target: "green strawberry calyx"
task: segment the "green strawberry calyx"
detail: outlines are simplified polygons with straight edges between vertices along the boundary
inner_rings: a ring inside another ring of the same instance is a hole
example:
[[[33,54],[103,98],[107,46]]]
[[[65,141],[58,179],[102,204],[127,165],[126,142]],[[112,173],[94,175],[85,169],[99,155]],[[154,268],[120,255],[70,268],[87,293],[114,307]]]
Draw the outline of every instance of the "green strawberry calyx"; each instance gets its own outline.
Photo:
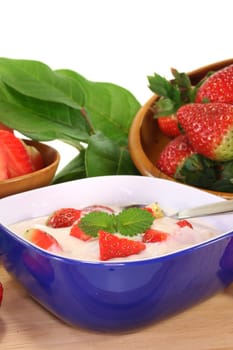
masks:
[[[202,188],[211,188],[215,182],[217,178],[216,167],[216,163],[213,161],[199,154],[195,153],[185,159],[177,168],[174,177],[176,180],[181,182],[192,186],[196,186]]]
[[[194,101],[195,97],[195,90],[192,85],[189,76],[185,73],[180,73],[175,69],[171,67],[171,72],[174,78],[170,81],[156,73],[152,76],[148,76],[149,86],[150,89],[160,97],[155,101],[153,108],[154,117],[157,118],[164,116],[169,116],[176,113],[177,110],[183,105]]]

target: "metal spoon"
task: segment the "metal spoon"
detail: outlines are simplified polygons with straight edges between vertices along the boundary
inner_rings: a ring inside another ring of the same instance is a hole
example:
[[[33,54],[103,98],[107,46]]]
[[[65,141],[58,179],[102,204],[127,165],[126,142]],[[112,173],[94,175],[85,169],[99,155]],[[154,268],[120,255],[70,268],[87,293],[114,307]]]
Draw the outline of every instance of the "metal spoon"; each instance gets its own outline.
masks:
[[[209,204],[196,207],[194,207],[183,210],[182,210],[170,216],[175,217],[179,219],[191,218],[192,217],[203,216],[217,214],[229,212],[233,211],[233,200],[224,200],[226,201],[222,201]]]
[[[206,216],[210,215],[217,214],[225,213],[233,211],[233,200],[226,200],[218,202],[217,202],[205,205],[194,207],[188,208],[175,213],[167,214],[167,216],[176,218],[177,219],[184,219],[193,217]],[[144,204],[133,204],[125,207],[124,208],[138,207],[141,208],[147,206]]]

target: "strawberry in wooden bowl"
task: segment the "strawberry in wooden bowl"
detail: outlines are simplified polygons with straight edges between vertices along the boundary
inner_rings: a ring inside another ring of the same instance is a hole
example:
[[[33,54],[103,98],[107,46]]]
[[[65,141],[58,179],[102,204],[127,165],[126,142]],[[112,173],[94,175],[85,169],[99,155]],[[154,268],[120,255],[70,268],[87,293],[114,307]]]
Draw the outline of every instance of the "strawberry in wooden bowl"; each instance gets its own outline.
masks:
[[[169,81],[157,75],[148,78],[151,90],[155,92],[151,99],[139,110],[132,124],[129,136],[129,144],[131,156],[136,166],[142,175],[161,177],[180,182],[203,189],[226,198],[233,198],[233,116],[233,58],[200,68],[188,74],[180,73],[172,69],[174,79]]]
[[[57,168],[59,161],[59,155],[57,151],[51,147],[45,144],[29,140],[23,140],[16,136],[12,130],[1,125],[0,126],[0,198],[13,194],[39,187],[44,186],[49,184],[53,177]]]

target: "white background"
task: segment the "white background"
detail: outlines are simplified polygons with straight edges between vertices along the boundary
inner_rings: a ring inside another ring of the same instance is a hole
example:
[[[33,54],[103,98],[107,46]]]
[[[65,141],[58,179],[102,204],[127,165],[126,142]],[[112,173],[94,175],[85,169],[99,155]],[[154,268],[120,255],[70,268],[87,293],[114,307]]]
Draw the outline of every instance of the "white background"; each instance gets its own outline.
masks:
[[[111,82],[122,86],[131,91],[142,105],[152,95],[147,86],[147,76],[156,72],[170,79],[170,68],[174,67],[181,71],[190,71],[200,66],[233,57],[233,31],[232,0],[197,0],[193,1],[175,0],[42,0],[0,0],[0,55],[3,57],[39,60],[49,65],[52,69],[65,68],[73,69],[90,80]],[[62,158],[60,168],[77,153],[68,146],[55,141],[54,145],[61,153]]]

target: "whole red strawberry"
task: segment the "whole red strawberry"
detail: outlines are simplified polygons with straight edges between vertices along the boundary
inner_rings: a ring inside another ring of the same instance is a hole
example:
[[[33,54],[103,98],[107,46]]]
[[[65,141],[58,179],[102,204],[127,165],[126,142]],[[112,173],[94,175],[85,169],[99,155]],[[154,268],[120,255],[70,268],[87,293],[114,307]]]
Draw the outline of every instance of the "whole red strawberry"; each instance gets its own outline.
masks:
[[[188,140],[187,136],[185,134],[181,134],[174,139],[169,142],[162,151],[158,159],[156,164],[159,169],[164,173],[169,176],[173,177],[175,175],[177,168],[181,166],[182,163],[184,163],[185,159],[194,153],[194,151]]]
[[[207,78],[199,88],[196,93],[195,102],[199,103],[204,102],[216,102],[233,103],[233,65],[230,65],[214,73]]]
[[[159,128],[162,132],[165,135],[171,138],[173,138],[181,134],[181,132],[179,128],[177,118],[175,114],[173,114],[170,116],[159,117],[157,120]]]
[[[226,161],[233,158],[233,105],[222,103],[193,103],[182,106],[177,112],[177,117],[191,144],[195,152],[215,161]]]
[[[176,114],[177,109],[182,105],[189,102],[193,102],[194,98],[193,90],[190,79],[186,73],[181,73],[172,67],[171,72],[174,78],[170,81],[156,73],[152,76],[148,76],[149,84],[149,88],[158,95],[158,99],[155,102],[152,108],[154,113],[154,118],[158,120],[158,125],[163,134],[171,138],[173,138],[181,134],[177,119]]]

